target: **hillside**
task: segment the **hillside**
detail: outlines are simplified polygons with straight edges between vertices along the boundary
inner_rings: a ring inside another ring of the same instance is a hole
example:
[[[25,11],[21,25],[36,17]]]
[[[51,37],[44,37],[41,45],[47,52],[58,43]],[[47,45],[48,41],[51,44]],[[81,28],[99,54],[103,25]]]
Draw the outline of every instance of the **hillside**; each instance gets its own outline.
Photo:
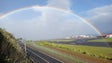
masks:
[[[11,34],[4,30],[0,28],[0,63],[25,63],[27,59],[27,63],[32,63],[30,59],[29,58],[25,58],[24,55],[25,55],[23,51],[16,42],[16,40]]]

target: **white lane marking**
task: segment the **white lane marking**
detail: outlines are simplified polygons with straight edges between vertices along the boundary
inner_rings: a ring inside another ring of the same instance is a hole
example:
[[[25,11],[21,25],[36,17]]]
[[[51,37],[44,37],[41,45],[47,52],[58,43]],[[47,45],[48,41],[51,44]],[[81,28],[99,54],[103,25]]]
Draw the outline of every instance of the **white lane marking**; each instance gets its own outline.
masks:
[[[49,62],[45,59],[41,57],[34,52],[28,49],[26,50],[28,50],[33,53],[33,54],[37,56],[43,60],[48,63],[51,63]]]
[[[35,62],[31,56],[31,58],[32,62],[35,63]]]
[[[43,54],[48,56],[60,62],[64,63],[64,62],[60,60],[49,55],[43,52],[38,51],[38,52],[43,53]]]
[[[39,52],[44,54],[54,59],[63,63],[64,63],[64,62],[58,59],[47,54],[39,51]],[[35,45],[34,41],[33,44],[34,45]]]

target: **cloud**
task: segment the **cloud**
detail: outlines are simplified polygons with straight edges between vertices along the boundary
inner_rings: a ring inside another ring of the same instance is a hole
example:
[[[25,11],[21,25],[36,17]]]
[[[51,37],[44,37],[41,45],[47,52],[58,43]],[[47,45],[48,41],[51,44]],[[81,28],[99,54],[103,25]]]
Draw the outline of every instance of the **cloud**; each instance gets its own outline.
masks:
[[[87,19],[88,19],[100,30],[102,31],[100,32],[107,33],[112,33],[112,28],[111,30],[112,24],[112,5],[105,5],[107,6],[99,7],[95,8],[88,11],[87,12],[87,16],[88,14]]]
[[[71,7],[70,2],[69,0],[48,0],[48,2],[47,6],[56,7],[54,8],[59,8],[67,10],[70,10],[70,5]]]
[[[92,16],[92,19],[98,18],[102,16],[107,16],[111,14],[112,14],[112,5],[106,5],[106,6],[95,8],[88,11],[86,12],[90,15],[88,16]]]
[[[66,13],[62,11],[53,9],[52,8],[48,8],[42,7],[44,8],[38,8],[37,7],[36,12],[35,11],[31,11],[27,12],[27,13],[27,17],[28,15],[29,17],[31,12],[32,14],[38,12],[37,13],[37,15],[40,11],[41,15],[33,17],[34,18],[29,19],[29,20],[25,18],[25,19],[23,18],[24,16],[21,18],[23,19],[19,18],[13,19],[16,17],[18,17],[14,14],[12,15],[4,19],[2,19],[4,20],[0,22],[1,27],[5,27],[6,29],[7,30],[12,33],[17,37],[22,37],[26,39],[38,40],[45,39],[50,39],[63,38],[69,36],[81,34],[88,34],[95,33],[95,31],[89,26],[83,22],[78,18],[74,16],[70,13]],[[20,16],[22,16],[22,14],[23,16],[23,12],[26,12],[26,11],[23,11],[19,12],[19,17]],[[34,9],[33,7],[32,10]],[[20,13],[21,13],[22,13],[21,15]]]
[[[60,10],[61,9],[65,10],[70,11],[70,4],[69,0],[48,0],[48,4],[46,6],[40,7],[38,6],[32,7],[31,11],[22,11],[17,13],[19,14],[13,14],[9,16],[4,19],[2,20],[4,21],[0,21],[0,25],[1,27],[5,27],[6,29],[7,30],[12,33],[17,37],[21,37],[26,39],[39,40],[46,39],[50,39],[63,38],[68,36],[84,34],[95,34],[96,32],[95,30],[90,27],[90,26],[85,23],[79,18],[78,18],[72,14],[68,12],[68,13],[64,11]],[[57,8],[58,9],[50,8],[53,7]],[[25,17],[30,17],[28,18],[23,18]],[[48,7],[49,6],[51,7]]]

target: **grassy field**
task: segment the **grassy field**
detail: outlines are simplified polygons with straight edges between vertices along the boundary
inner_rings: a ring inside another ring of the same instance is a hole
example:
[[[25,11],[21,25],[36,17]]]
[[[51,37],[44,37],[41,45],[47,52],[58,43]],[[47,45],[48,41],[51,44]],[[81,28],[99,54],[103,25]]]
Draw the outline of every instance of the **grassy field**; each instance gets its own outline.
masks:
[[[67,42],[76,41],[73,39],[59,39],[61,40],[58,39],[56,40],[50,40],[53,42]]]
[[[112,42],[112,38],[104,38],[102,39],[90,40],[87,42]]]
[[[48,46],[62,49],[67,50],[72,52],[76,52],[89,55],[92,56],[105,59],[112,60],[112,48],[102,47],[97,47],[89,46],[75,45],[59,44],[58,44],[47,42],[38,42],[36,43],[42,46]]]
[[[82,60],[76,57],[74,57],[71,55],[67,55],[61,52],[54,50],[56,49],[45,47],[44,44],[45,46],[44,42],[39,43],[41,42],[37,43],[39,42],[27,42],[27,44],[37,48],[39,51],[46,53],[49,55],[50,55],[59,59],[60,57],[62,61],[63,59],[64,61],[64,63],[75,63],[73,62],[78,63],[89,63],[87,62]]]

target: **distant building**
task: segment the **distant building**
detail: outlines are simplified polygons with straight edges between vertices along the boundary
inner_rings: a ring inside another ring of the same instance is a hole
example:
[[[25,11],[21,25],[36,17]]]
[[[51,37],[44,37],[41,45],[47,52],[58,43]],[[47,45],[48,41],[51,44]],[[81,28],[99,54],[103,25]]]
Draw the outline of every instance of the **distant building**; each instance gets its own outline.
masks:
[[[95,38],[95,36],[83,35],[74,35],[76,36],[66,37],[66,39],[77,39],[88,38]]]
[[[112,34],[108,34],[107,36],[106,34],[106,38],[112,38]]]
[[[103,34],[95,37],[99,38],[106,38],[107,35],[105,34]]]

